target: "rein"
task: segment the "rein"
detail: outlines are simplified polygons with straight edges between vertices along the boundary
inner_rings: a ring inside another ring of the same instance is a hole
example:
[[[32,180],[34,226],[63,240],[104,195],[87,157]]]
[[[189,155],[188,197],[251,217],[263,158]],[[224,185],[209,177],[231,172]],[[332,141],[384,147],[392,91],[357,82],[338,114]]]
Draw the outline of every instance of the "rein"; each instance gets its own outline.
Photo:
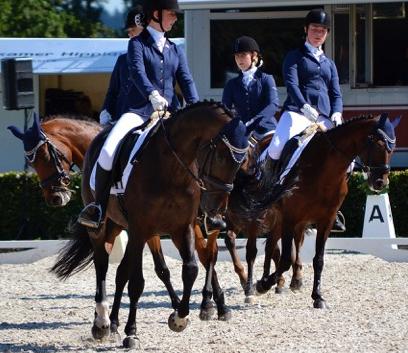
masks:
[[[163,121],[163,116],[164,118],[166,112],[164,112],[162,116],[159,117],[160,124],[164,132],[165,140],[172,153],[181,166],[187,171],[190,176],[194,179],[201,190],[206,190],[203,180],[194,174],[191,170],[181,158],[179,157],[170,141],[166,130]]]
[[[55,186],[51,185],[51,189],[57,191],[66,191],[67,187],[70,183],[70,176],[64,170],[62,165],[62,161],[64,161],[70,166],[69,170],[72,171],[73,164],[65,156],[51,141],[46,135],[45,133],[41,132],[44,138],[31,150],[25,152],[25,157],[30,164],[34,163],[37,155],[38,149],[44,144],[48,146],[48,150],[51,158],[53,162],[56,172],[49,177],[44,180],[40,181],[40,187],[43,189],[47,187],[54,181],[59,182],[63,186]]]

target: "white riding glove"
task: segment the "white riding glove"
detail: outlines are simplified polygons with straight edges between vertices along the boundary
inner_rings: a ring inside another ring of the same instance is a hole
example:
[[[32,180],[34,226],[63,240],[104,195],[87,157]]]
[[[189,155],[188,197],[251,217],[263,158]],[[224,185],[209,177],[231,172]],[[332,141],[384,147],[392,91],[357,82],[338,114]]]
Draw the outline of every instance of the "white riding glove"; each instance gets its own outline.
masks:
[[[304,104],[302,108],[300,109],[303,114],[306,118],[312,122],[316,122],[319,116],[319,114],[317,110],[308,104]]]
[[[99,121],[101,125],[105,125],[109,124],[112,120],[111,114],[105,109],[103,110],[102,110],[99,116]]]
[[[160,95],[160,93],[156,90],[153,90],[149,96],[149,99],[155,111],[162,111],[167,109],[168,105],[168,103],[166,99]]]
[[[334,124],[335,127],[342,124],[343,123],[342,114],[340,112],[336,112],[331,115],[331,120]]]

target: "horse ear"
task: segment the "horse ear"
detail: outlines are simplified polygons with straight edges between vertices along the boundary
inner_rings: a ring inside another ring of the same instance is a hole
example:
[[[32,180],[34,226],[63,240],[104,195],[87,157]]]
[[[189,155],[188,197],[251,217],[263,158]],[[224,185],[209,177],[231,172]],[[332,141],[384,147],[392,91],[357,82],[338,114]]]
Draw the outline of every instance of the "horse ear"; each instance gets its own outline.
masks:
[[[24,134],[20,129],[15,126],[8,126],[7,129],[9,129],[12,133],[15,136],[21,140],[23,140]]]
[[[381,113],[379,123],[378,122],[379,126],[384,126],[385,122],[388,118],[388,113]]]
[[[34,111],[33,116],[33,129],[37,130],[40,136],[41,128],[40,121],[38,116]]]
[[[393,124],[394,129],[399,125],[401,118],[401,116],[399,116],[392,121],[391,122],[392,126]]]

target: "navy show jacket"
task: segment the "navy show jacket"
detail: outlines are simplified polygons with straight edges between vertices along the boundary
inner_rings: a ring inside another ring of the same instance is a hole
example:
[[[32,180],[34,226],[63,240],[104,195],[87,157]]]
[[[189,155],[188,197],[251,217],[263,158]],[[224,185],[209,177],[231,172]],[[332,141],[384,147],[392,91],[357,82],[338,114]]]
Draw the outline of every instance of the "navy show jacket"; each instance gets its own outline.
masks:
[[[127,53],[120,55],[117,60],[114,67],[113,71],[111,75],[109,86],[105,98],[102,110],[106,109],[110,114],[113,121],[117,121],[121,116],[126,106],[126,97],[128,92],[128,88],[131,83],[130,81],[127,60]]]
[[[320,57],[320,61],[316,59],[305,45],[303,47],[289,52],[286,56],[283,65],[283,73],[285,85],[287,89],[287,98],[283,106],[283,110],[299,112],[303,105],[307,103],[316,109],[323,117],[330,118],[334,112],[338,112],[342,113],[343,109],[342,96],[339,84],[339,79],[336,67],[334,62],[323,54]]]
[[[139,36],[133,38],[129,41],[127,58],[130,77],[132,83],[129,87],[129,91],[127,95],[127,111],[135,113],[139,115],[145,120],[149,118],[153,112],[153,107],[148,98],[152,91],[156,90],[170,103],[168,108],[170,112],[174,111],[180,108],[180,103],[176,96],[175,87],[177,81],[187,104],[192,104],[199,100],[195,84],[189,70],[184,52],[174,43],[167,39],[162,53],[161,53],[149,32],[145,29]]]
[[[273,76],[265,73],[258,69],[254,73],[253,79],[249,84],[247,88],[242,80],[243,76],[242,72],[236,77],[228,81],[223,92],[222,102],[230,109],[234,108],[239,119],[246,123],[253,119],[247,128],[247,133],[255,130],[261,135],[276,128],[277,123],[274,116],[279,107],[279,100],[276,85]]]

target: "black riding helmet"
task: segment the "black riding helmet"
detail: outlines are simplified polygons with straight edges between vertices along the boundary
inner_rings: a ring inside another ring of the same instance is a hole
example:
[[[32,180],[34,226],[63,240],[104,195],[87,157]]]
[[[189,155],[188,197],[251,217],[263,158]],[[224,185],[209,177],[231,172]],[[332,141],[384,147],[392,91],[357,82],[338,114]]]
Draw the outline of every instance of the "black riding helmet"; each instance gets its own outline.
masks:
[[[246,36],[241,36],[235,40],[233,50],[233,54],[236,54],[242,52],[250,52],[254,51],[260,53],[260,49],[258,44],[252,37]]]
[[[330,30],[331,20],[329,14],[322,9],[312,9],[307,15],[305,19],[305,24],[307,28],[311,23],[320,25],[325,27]]]
[[[138,4],[128,12],[126,18],[124,30],[137,26],[144,26],[144,18],[143,9],[142,5]]]
[[[177,13],[182,13],[182,11],[179,7],[178,0],[146,0],[145,3],[145,12],[146,24],[151,20],[155,21],[155,22],[159,23],[163,31],[165,30],[162,26],[162,11],[165,10],[169,10],[174,11]],[[158,11],[159,13],[159,17],[157,18],[153,16],[154,11]]]

